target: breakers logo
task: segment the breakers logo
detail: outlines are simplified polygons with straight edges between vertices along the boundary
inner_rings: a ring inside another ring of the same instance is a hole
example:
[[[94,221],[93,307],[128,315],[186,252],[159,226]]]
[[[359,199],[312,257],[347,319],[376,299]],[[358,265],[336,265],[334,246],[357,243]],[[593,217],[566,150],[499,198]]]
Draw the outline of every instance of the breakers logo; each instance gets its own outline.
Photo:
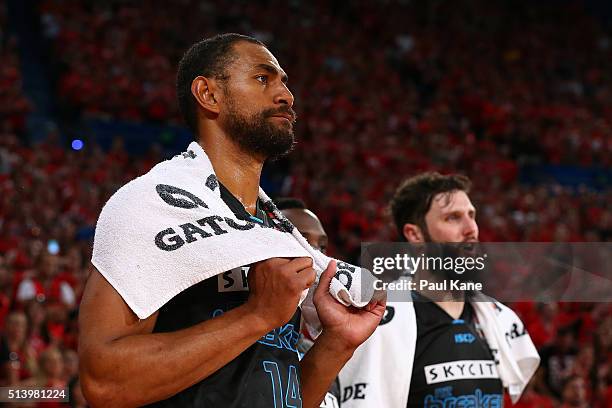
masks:
[[[298,352],[296,347],[299,337],[299,333],[294,328],[294,324],[289,323],[271,331],[260,339],[258,342],[265,345],[282,349],[286,349],[294,352]]]
[[[452,387],[449,386],[436,389],[434,395],[430,394],[426,396],[423,402],[423,407],[428,408],[472,407],[477,408],[503,408],[503,399],[501,394],[489,394],[485,393],[479,388],[475,389],[474,394],[453,395]]]
[[[458,361],[448,362],[432,365],[424,366],[425,375],[427,384],[433,384],[450,381],[454,381],[466,379],[495,379],[499,377],[494,361],[490,360],[462,360]]]

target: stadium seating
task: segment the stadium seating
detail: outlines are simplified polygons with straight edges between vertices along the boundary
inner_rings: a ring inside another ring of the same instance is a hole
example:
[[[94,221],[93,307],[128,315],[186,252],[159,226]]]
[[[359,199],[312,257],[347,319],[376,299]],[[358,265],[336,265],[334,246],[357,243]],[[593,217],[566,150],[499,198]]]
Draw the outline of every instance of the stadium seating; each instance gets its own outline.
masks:
[[[473,179],[481,241],[609,241],[612,237],[612,190],[609,177],[612,164],[612,40],[610,31],[578,2],[487,1],[419,2],[399,1],[377,2],[232,2],[184,0],[170,3],[157,0],[137,3],[120,1],[42,0],[38,10],[54,61],[61,126],[91,120],[177,126],[181,125],[174,89],[176,64],[185,48],[197,39],[225,30],[252,34],[268,43],[290,77],[289,85],[296,97],[298,148],[289,157],[267,167],[266,178],[277,195],[300,197],[319,215],[330,236],[330,253],[355,262],[362,241],[383,241],[397,238],[384,208],[402,178],[426,170],[464,173]],[[59,380],[67,384],[75,375],[76,309],[85,283],[95,221],[105,200],[125,182],[145,172],[165,156],[153,145],[145,155],[130,156],[126,150],[130,134],[118,135],[107,150],[93,143],[78,151],[65,147],[57,131],[35,146],[26,142],[25,116],[35,108],[21,91],[17,41],[8,34],[5,14],[0,14],[0,328],[11,349],[12,376],[3,382],[25,381],[44,371],[45,349],[61,350],[65,367]],[[520,406],[533,407],[564,401],[563,379],[575,374],[584,378],[591,407],[612,407],[612,308],[607,304],[555,304],[516,304],[545,359],[545,369],[534,381]],[[565,349],[555,343],[569,330],[573,336]]]

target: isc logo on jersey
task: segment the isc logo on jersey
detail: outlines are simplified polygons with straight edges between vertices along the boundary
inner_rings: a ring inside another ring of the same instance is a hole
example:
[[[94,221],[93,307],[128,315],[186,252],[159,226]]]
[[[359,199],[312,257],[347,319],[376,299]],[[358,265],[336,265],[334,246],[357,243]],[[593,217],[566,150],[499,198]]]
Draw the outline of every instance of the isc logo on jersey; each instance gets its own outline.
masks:
[[[459,361],[448,362],[425,366],[424,369],[427,384],[434,384],[442,382],[462,380],[465,379],[493,379],[500,378],[497,369],[493,360],[461,360]]]
[[[249,268],[248,266],[243,266],[231,270],[218,275],[218,292],[227,292],[244,291],[248,291],[248,283],[247,276]]]

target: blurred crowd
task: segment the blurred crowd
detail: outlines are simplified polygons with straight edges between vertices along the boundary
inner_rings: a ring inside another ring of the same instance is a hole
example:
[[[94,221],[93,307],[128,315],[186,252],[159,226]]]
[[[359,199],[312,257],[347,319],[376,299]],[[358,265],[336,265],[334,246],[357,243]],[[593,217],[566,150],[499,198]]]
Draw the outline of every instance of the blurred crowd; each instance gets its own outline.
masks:
[[[128,2],[42,1],[41,17],[59,65],[57,92],[66,111],[78,112],[77,116],[180,123],[174,88],[175,65],[193,39],[228,30],[250,33],[267,42],[289,75],[299,117],[297,131],[301,144],[290,160],[276,164],[274,170],[291,168],[291,177],[282,177],[282,193],[301,197],[320,212],[337,234],[334,241],[342,251],[356,252],[363,237],[380,238],[389,235],[388,225],[371,220],[383,220],[383,203],[403,176],[427,169],[464,172],[475,179],[482,226],[487,240],[608,240],[612,232],[611,190],[593,194],[586,190],[576,194],[554,185],[527,189],[516,183],[520,167],[538,163],[590,166],[609,169],[612,165],[612,63],[609,32],[576,4],[489,1],[421,2],[334,2],[270,1],[261,3],[182,0],[169,7],[156,0],[135,6]]]
[[[35,108],[22,91],[22,80],[17,38],[9,33],[5,5],[0,8],[0,111],[0,386],[15,385],[27,387],[54,387],[67,389],[73,407],[85,407],[86,403],[81,393],[78,378],[77,327],[76,312],[84,276],[78,275],[83,261],[71,230],[64,230],[65,225],[53,225],[55,216],[65,211],[55,207],[55,201],[34,204],[32,194],[54,194],[49,186],[42,185],[38,174],[45,171],[34,161],[28,165],[22,159],[28,151],[22,142],[26,137],[26,115]],[[60,230],[70,239],[61,255],[38,239],[54,234]],[[26,407],[44,406],[49,407],[66,405],[52,402],[37,404],[20,402],[15,406]],[[32,205],[28,211],[23,206]]]
[[[180,124],[173,79],[177,60],[192,41],[222,31],[248,32],[267,42],[289,75],[289,86],[296,97],[298,149],[288,157],[267,167],[266,177],[277,184],[279,193],[302,198],[318,214],[330,236],[330,253],[354,261],[363,241],[396,240],[385,206],[401,179],[420,171],[463,172],[475,181],[471,196],[477,207],[481,241],[609,241],[612,237],[612,187],[597,191],[587,187],[575,189],[556,184],[526,185],[518,182],[519,172],[528,165],[557,164],[608,169],[612,166],[612,38],[610,32],[576,2],[433,1],[277,2],[232,2],[181,0],[171,4],[158,0],[136,3],[122,1],[41,0],[40,19],[54,58],[58,107],[65,120],[97,118]],[[107,152],[90,142],[81,152],[64,148],[58,132],[51,129],[46,140],[33,146],[25,141],[25,117],[32,107],[22,93],[16,40],[6,34],[6,19],[0,6],[0,230],[0,360],[3,384],[41,384],[71,386],[74,404],[82,404],[77,375],[77,308],[88,273],[94,225],[102,205],[117,188],[163,159],[157,149],[142,157],[129,157],[119,136]],[[612,407],[612,310],[608,304],[579,303],[516,304],[543,358],[542,367],[518,406],[525,407]]]
[[[23,95],[22,88],[22,80],[19,59],[17,53],[17,40],[9,34],[7,21],[6,10],[4,7],[0,7],[0,61],[3,61],[0,65],[0,136],[5,133],[16,132],[21,133],[25,131],[25,115],[32,110],[32,106],[28,99]]]

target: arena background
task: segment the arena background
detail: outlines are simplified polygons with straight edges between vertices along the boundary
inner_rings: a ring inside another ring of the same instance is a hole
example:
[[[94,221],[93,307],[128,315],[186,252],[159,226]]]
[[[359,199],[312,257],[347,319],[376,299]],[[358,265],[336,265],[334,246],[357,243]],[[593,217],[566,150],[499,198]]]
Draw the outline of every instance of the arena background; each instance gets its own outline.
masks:
[[[474,182],[472,197],[477,206],[481,241],[609,241],[612,237],[612,3],[592,1],[495,1],[491,0],[371,1],[165,1],[5,0],[0,3],[0,314],[2,385],[70,386],[73,406],[84,406],[78,390],[77,307],[85,281],[96,219],[103,204],[119,186],[150,169],[152,165],[182,150],[192,138],[181,122],[175,98],[175,68],[182,53],[192,42],[215,33],[231,31],[252,35],[268,44],[290,77],[289,85],[296,98],[298,147],[289,157],[266,166],[262,184],[271,195],[301,197],[320,217],[330,237],[330,254],[355,262],[361,242],[396,239],[384,205],[402,178],[427,170],[466,173]],[[515,303],[542,355],[542,366],[518,407],[612,407],[612,306],[602,303]]]

